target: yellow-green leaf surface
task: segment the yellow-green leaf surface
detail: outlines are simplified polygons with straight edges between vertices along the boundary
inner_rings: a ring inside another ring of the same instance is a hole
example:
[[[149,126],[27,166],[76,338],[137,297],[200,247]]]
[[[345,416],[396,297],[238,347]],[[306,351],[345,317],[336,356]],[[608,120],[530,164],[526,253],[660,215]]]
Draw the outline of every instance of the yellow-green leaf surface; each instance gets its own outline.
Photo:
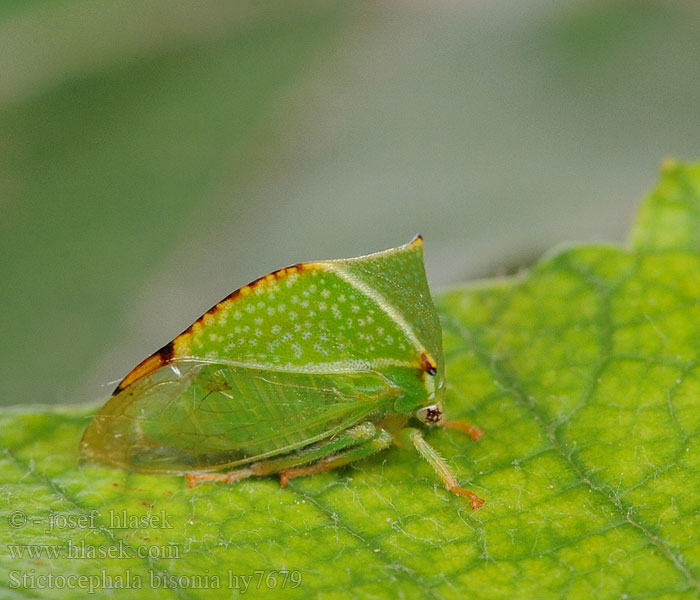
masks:
[[[0,561],[0,598],[71,598],[92,585],[99,597],[120,592],[102,586],[131,586],[130,598],[236,597],[240,594],[297,598],[696,598],[700,590],[700,167],[667,163],[658,187],[642,206],[628,246],[581,245],[550,254],[523,276],[468,285],[437,296],[443,326],[449,387],[447,402],[450,416],[477,422],[486,432],[478,444],[454,431],[434,431],[428,436],[458,473],[458,478],[486,500],[485,506],[473,513],[466,501],[440,488],[429,466],[412,452],[394,449],[336,472],[292,480],[285,489],[273,478],[187,488],[184,478],[134,474],[93,465],[78,466],[78,440],[94,409],[16,409],[0,417]]]

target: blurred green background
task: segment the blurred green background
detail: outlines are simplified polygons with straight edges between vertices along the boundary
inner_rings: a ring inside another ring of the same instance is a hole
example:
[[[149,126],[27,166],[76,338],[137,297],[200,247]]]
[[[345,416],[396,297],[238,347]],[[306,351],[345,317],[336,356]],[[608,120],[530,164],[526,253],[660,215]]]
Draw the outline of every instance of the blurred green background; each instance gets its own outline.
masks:
[[[580,240],[623,240],[638,201],[657,177],[658,165],[667,156],[695,159],[700,152],[700,10],[697,2],[577,1],[250,2],[223,0],[4,0],[0,5],[0,274],[2,281],[0,404],[93,402],[111,392],[111,384],[230,291],[271,270],[297,261],[353,256],[402,244],[418,232],[424,234],[428,274],[434,288],[517,268],[557,243]]]

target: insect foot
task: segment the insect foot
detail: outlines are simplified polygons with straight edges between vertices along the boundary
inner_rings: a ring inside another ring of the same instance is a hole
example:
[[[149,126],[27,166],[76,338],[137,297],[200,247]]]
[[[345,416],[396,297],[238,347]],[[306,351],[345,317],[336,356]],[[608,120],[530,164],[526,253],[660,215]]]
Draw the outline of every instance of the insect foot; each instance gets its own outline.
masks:
[[[448,486],[447,489],[455,494],[463,496],[469,498],[471,502],[472,509],[476,510],[485,504],[484,500],[471,491],[457,486],[452,487]]]
[[[467,422],[454,420],[444,420],[440,426],[444,428],[460,430],[470,436],[474,441],[478,441],[482,437],[484,433],[482,429]]]
[[[227,483],[232,483],[245,478],[249,477],[255,473],[250,467],[226,473],[186,473],[186,478],[188,482],[188,486],[191,490],[198,482],[213,481],[217,481]]]

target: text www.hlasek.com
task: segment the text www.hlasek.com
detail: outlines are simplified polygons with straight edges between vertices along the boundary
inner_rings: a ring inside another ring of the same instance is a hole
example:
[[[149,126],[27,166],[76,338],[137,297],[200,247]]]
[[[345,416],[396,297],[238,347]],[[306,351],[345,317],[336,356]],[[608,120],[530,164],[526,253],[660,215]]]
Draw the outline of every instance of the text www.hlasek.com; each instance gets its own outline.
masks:
[[[75,543],[69,540],[67,544],[55,545],[44,544],[40,545],[28,545],[8,544],[9,556],[13,559],[39,559],[43,558],[48,559],[132,559],[136,558],[149,559],[161,558],[166,559],[180,559],[180,548],[176,544],[140,546],[135,547],[127,545],[121,540],[111,545],[94,545],[83,542]]]

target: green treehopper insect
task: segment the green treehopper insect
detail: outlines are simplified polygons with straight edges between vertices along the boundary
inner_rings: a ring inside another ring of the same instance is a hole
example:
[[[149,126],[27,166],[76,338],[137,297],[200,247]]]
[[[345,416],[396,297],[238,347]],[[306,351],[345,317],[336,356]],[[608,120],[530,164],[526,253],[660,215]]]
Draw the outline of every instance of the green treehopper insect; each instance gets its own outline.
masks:
[[[474,510],[484,503],[475,493],[462,488],[443,458],[427,443],[419,429],[406,426],[411,416],[429,425],[461,429],[477,440],[481,433],[475,426],[444,418],[442,404],[445,384],[441,329],[424,273],[422,237],[418,236],[405,246],[357,258],[299,264],[276,271],[228,295],[182,333],[129,372],[88,426],[81,441],[81,451],[93,460],[135,471],[185,474],[191,486],[204,481],[233,482],[247,477],[279,474],[282,485],[294,477],[326,471],[368,456],[393,444],[413,445],[435,470],[449,491],[468,497]]]

